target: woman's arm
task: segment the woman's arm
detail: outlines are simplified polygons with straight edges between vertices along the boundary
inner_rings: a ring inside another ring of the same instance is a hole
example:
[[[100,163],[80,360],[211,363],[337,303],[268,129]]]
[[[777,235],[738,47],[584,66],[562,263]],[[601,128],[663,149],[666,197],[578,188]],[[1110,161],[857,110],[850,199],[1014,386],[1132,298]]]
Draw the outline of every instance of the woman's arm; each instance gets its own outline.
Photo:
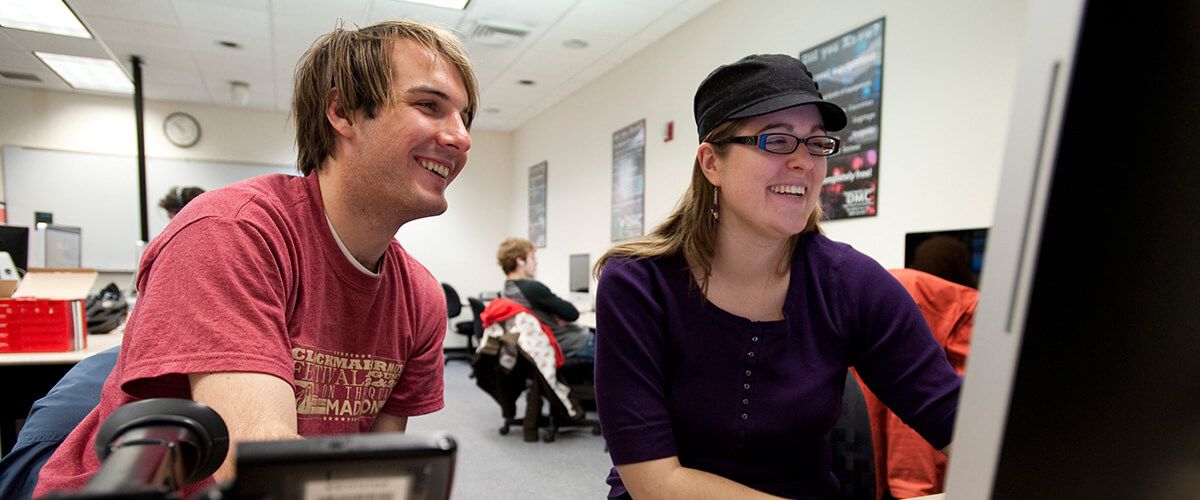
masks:
[[[697,499],[774,499],[781,498],[764,493],[720,476],[694,469],[682,467],[677,458],[673,456],[665,458],[617,466],[618,472],[627,490],[634,499]]]

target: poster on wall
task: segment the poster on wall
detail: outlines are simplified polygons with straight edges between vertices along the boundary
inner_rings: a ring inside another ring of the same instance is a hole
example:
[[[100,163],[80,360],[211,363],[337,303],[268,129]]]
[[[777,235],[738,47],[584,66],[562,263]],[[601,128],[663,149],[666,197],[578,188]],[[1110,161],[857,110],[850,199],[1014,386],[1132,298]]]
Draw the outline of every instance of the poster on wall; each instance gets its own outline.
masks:
[[[536,248],[544,248],[546,244],[547,208],[546,204],[547,196],[547,174],[548,166],[547,162],[543,161],[529,168],[528,187],[528,239]]]
[[[645,119],[616,131],[613,135],[612,213],[611,241],[619,241],[643,235],[644,209],[644,177],[646,136],[645,131]]]
[[[841,106],[847,112],[848,126],[835,134],[842,142],[841,153],[828,158],[828,174],[823,183],[821,194],[821,205],[825,218],[832,220],[877,215],[880,129],[884,32],[885,18],[880,19],[800,53],[800,59],[809,68],[825,99]]]

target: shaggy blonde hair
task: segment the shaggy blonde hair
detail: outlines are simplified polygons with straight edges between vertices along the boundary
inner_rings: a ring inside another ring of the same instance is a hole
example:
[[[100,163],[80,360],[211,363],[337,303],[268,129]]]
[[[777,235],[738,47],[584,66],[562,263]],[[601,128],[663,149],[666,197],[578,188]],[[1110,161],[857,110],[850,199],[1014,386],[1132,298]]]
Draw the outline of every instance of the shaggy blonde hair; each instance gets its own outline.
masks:
[[[516,269],[518,264],[518,260],[524,259],[534,251],[534,246],[529,240],[521,238],[511,237],[506,239],[501,243],[497,252],[497,261],[505,274],[509,273]]]
[[[465,120],[468,131],[478,106],[478,89],[475,75],[465,50],[457,36],[443,29],[405,20],[393,20],[358,29],[346,29],[339,24],[334,30],[318,38],[300,60],[294,78],[292,116],[296,123],[296,142],[298,150],[298,169],[306,175],[319,168],[324,159],[334,152],[334,131],[325,114],[331,99],[331,91],[336,90],[340,106],[349,113],[362,110],[368,118],[374,118],[381,107],[392,105],[398,97],[392,90],[393,67],[390,55],[392,42],[399,40],[412,40],[435,54],[440,54],[456,66],[461,75],[468,98]]]

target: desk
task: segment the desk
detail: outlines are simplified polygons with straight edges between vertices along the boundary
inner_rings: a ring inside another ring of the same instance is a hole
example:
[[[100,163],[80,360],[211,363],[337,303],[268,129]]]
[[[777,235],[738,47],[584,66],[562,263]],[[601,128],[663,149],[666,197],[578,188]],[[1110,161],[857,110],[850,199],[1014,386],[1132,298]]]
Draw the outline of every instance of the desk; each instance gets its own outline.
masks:
[[[76,351],[32,353],[0,353],[0,367],[27,365],[72,365],[92,355],[115,346],[120,345],[123,339],[123,329],[118,329],[108,334],[88,335],[87,340],[88,349]]]
[[[18,429],[18,422],[23,422],[34,402],[42,397],[78,362],[94,354],[121,344],[123,337],[123,324],[122,327],[106,334],[88,336],[86,350],[63,352],[39,353],[0,353],[0,377],[5,383],[0,385],[0,396],[6,404],[0,406],[0,450],[6,454],[15,443]]]
[[[595,330],[596,326],[596,317],[594,311],[584,311],[586,312],[581,312],[578,318],[575,322],[576,324]]]

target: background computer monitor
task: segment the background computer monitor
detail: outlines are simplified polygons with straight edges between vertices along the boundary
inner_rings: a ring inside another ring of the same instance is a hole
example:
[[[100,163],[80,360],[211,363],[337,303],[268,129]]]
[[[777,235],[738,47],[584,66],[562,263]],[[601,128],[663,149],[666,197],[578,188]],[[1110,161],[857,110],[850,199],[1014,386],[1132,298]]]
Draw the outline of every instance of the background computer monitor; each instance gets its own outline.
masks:
[[[966,286],[977,287],[981,276],[988,231],[987,227],[969,229],[949,230],[909,233],[905,234],[905,254],[904,267],[913,269],[918,252],[922,245],[936,237],[949,238],[961,243],[964,250],[965,265],[970,270],[972,283],[959,283]],[[941,277],[951,279],[945,276]]]
[[[77,227],[59,226],[50,225],[43,230],[45,239],[44,252],[45,257],[44,266],[48,268],[78,268],[82,266],[81,251],[82,246],[81,233],[81,228]]]
[[[590,280],[590,254],[571,254],[569,257],[570,266],[569,273],[569,290],[574,293],[588,293]]]
[[[0,251],[8,252],[12,258],[16,267],[23,270],[27,268],[28,260],[29,238],[29,228],[24,226],[0,225]]]
[[[1200,184],[1200,142],[1194,138],[1200,127],[1200,65],[1184,63],[1200,57],[1194,35],[1200,23],[1200,2],[1142,3],[1136,10],[1114,2],[1071,0],[1030,0],[994,224],[989,235],[987,264],[947,475],[947,499],[1102,498],[1200,498],[1200,336],[1196,327],[1200,301],[1200,217],[1195,216]],[[1114,89],[1125,88],[1136,103],[1116,102]]]

